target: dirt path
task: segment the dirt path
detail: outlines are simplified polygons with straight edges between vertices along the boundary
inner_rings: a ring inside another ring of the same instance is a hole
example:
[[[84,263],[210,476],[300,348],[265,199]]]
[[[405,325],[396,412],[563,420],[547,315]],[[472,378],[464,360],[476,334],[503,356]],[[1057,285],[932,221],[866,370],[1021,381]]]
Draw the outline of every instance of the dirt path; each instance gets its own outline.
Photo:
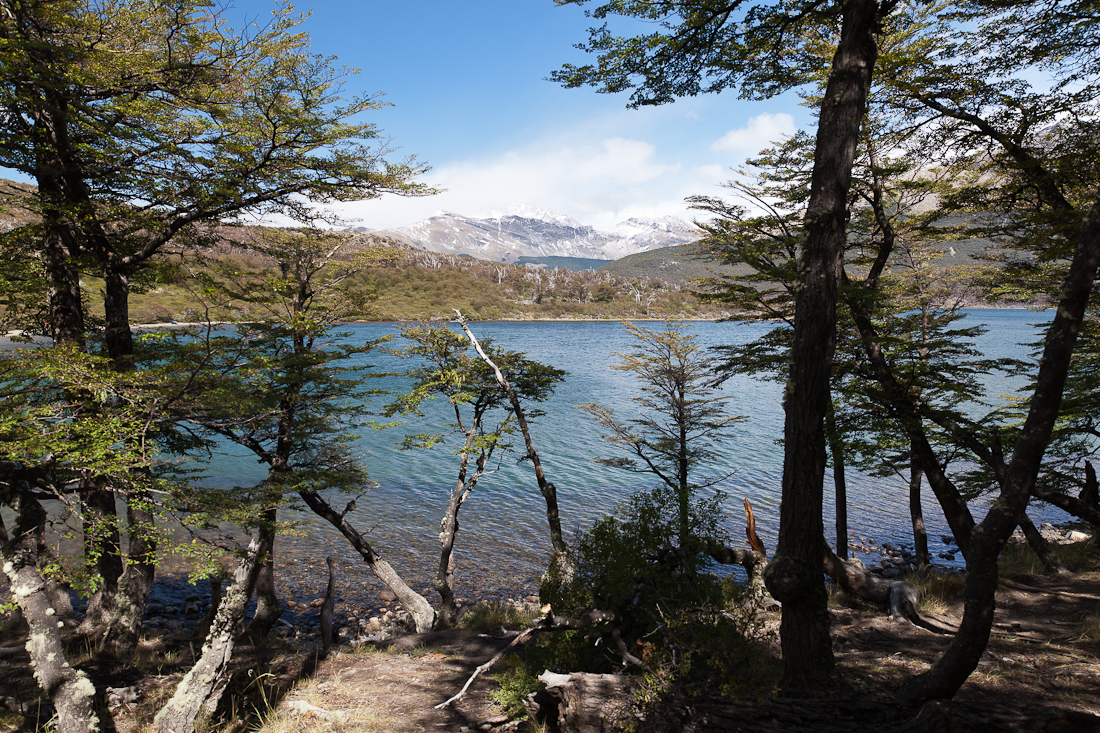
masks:
[[[752,730],[756,733],[803,730],[870,733],[874,731],[1063,731],[1071,733],[1100,730],[1100,641],[1100,581],[1090,577],[1053,578],[1019,575],[1002,583],[992,638],[978,668],[953,701],[906,712],[895,709],[892,696],[907,677],[927,669],[948,644],[961,616],[961,603],[951,600],[923,613],[927,628],[894,622],[875,609],[833,609],[834,653],[851,694],[848,700],[807,703],[780,700],[762,705],[711,700],[690,703],[684,731]],[[322,660],[312,649],[272,654],[272,650],[239,650],[240,667],[231,688],[238,710],[229,712],[231,733],[252,729],[267,733],[408,733],[431,731],[519,730],[496,709],[488,695],[495,686],[490,674],[477,680],[465,698],[444,711],[433,708],[460,690],[474,668],[508,644],[511,638],[498,632],[452,631],[404,637],[388,649],[346,649]],[[103,727],[129,733],[145,727],[190,662],[187,648],[161,638],[159,647],[146,649],[147,661],[128,660],[121,669],[89,660],[84,663],[101,689],[126,685],[136,690],[136,702],[103,702],[111,713]],[[7,637],[0,646],[7,650],[0,658],[0,733],[33,727],[35,718],[3,712],[5,696],[26,701],[40,698],[16,639]]]

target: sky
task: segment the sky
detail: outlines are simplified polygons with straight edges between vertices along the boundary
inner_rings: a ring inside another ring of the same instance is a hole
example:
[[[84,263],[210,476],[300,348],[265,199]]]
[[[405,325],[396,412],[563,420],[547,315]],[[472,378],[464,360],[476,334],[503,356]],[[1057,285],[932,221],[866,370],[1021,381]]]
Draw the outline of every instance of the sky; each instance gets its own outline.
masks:
[[[721,185],[748,156],[813,121],[794,93],[763,102],[742,101],[734,91],[679,100],[671,104],[634,110],[627,108],[629,93],[608,96],[588,88],[566,89],[546,78],[564,63],[582,64],[595,59],[573,47],[586,39],[592,22],[580,6],[556,6],[553,0],[314,0],[296,5],[296,11],[309,14],[302,25],[316,53],[336,57],[336,64],[360,70],[346,81],[347,95],[383,94],[384,108],[365,113],[361,120],[377,124],[396,161],[412,155],[432,168],[418,180],[442,191],[428,198],[389,196],[339,206],[345,224],[383,230],[410,225],[443,211],[478,217],[498,216],[523,207],[537,207],[604,230],[632,217],[678,216],[689,221],[695,217],[683,201],[688,195],[722,195]],[[225,0],[232,3],[222,16],[237,29],[269,20],[277,0]],[[619,21],[623,31],[648,31],[651,27],[632,21]]]
[[[733,92],[684,99],[668,105],[637,110],[627,109],[628,94],[606,95],[587,89],[565,89],[546,78],[564,62],[583,63],[589,56],[575,48],[593,23],[578,6],[556,6],[552,0],[418,0],[313,0],[311,16],[303,24],[316,52],[338,57],[340,64],[359,69],[346,88],[355,94],[382,92],[390,106],[368,114],[396,149],[395,158],[413,155],[433,168],[420,180],[445,192],[426,198],[385,197],[343,206],[340,213],[354,225],[383,229],[410,225],[444,210],[476,217],[499,215],[522,203],[570,217],[597,228],[608,228],[630,217],[674,215],[691,220],[683,198],[693,194],[719,195],[735,167],[770,142],[812,121],[793,94],[765,102],[743,101]],[[238,0],[226,16],[236,26],[268,17],[274,5],[271,0]]]

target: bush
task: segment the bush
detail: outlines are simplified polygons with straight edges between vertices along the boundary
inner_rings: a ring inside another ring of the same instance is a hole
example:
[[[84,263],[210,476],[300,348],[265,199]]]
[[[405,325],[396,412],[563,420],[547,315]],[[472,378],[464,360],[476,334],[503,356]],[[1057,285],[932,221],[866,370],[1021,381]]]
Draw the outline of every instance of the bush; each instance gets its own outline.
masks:
[[[499,689],[493,691],[488,695],[497,705],[503,713],[514,719],[526,717],[526,709],[524,701],[528,695],[536,691],[539,685],[536,674],[526,662],[515,657],[510,657],[506,669],[492,678],[499,685]]]
[[[580,616],[595,608],[615,613],[614,625],[627,649],[643,663],[643,682],[636,703],[648,719],[659,715],[678,696],[715,695],[762,698],[773,695],[781,669],[759,644],[763,628],[756,605],[748,599],[747,590],[731,579],[723,581],[712,572],[713,561],[700,550],[704,538],[728,540],[721,526],[721,493],[702,499],[693,491],[689,503],[689,535],[685,547],[680,547],[680,505],[677,493],[665,486],[637,493],[577,538],[574,551],[575,578],[550,597],[556,614]],[[527,656],[531,667],[559,671],[614,672],[624,667],[610,623],[580,631],[544,635]]]

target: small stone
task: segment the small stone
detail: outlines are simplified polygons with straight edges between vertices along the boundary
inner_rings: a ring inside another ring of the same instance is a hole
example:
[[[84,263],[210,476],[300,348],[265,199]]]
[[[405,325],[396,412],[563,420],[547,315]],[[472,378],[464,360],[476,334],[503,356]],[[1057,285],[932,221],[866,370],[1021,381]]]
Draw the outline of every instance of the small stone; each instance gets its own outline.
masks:
[[[185,602],[196,602],[200,600],[200,596],[197,594],[192,594],[185,597]]]
[[[296,602],[292,600],[288,600],[287,602],[286,600],[286,606],[291,609],[292,609],[296,608],[299,604]]]
[[[164,613],[167,615],[174,615],[179,613],[179,609],[173,606],[166,606],[164,609]]]
[[[313,608],[321,608],[324,604],[324,598],[317,598],[310,602],[309,606]]]
[[[387,602],[391,601],[396,600],[396,595],[392,591],[388,590],[383,590],[378,593],[380,599]]]

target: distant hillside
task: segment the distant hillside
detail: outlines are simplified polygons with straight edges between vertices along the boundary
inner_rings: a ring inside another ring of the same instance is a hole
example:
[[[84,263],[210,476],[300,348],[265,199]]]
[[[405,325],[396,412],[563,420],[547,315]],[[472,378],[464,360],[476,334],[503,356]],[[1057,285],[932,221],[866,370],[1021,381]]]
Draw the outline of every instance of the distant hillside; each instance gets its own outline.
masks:
[[[622,277],[639,278],[648,276],[679,284],[690,283],[693,279],[713,277],[720,275],[735,277],[747,275],[751,269],[743,265],[733,267],[719,264],[706,251],[703,244],[688,244],[633,254],[603,265],[597,270]],[[939,244],[944,253],[939,262],[942,266],[982,265],[981,254],[994,245],[989,239],[969,239]]]
[[[690,244],[665,248],[633,254],[603,265],[598,271],[622,277],[638,278],[643,277],[654,277],[673,283],[683,284],[694,278],[714,277],[716,273],[731,276],[745,275],[749,272],[747,267],[731,267],[720,265],[706,253],[703,247],[697,244]]]
[[[549,268],[559,268],[566,269],[576,272],[600,269],[603,266],[608,265],[610,260],[572,257],[550,256],[543,257],[521,256],[518,263],[522,265],[531,264],[542,264]]]

